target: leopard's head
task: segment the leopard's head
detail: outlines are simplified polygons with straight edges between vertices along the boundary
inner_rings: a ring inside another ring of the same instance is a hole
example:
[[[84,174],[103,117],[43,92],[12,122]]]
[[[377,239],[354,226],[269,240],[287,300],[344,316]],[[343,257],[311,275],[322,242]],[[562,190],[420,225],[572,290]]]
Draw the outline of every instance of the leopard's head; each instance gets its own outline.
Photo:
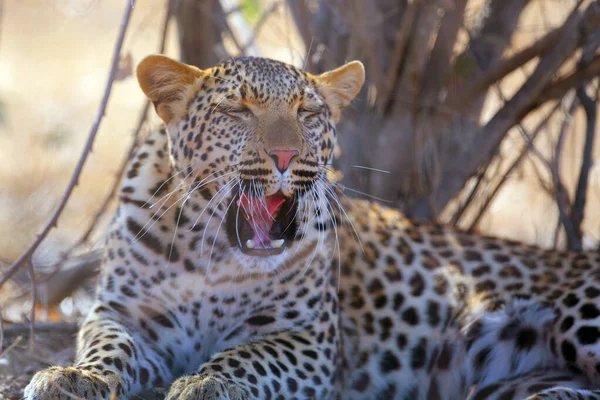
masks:
[[[220,206],[229,242],[246,255],[269,256],[282,253],[299,235],[298,209],[315,200],[311,193],[323,178],[331,161],[336,139],[336,125],[343,110],[361,89],[365,77],[363,65],[355,61],[321,75],[312,75],[290,65],[264,58],[237,58],[206,70],[183,64],[163,56],[149,56],[138,65],[137,74],[141,88],[153,103],[158,114],[167,125],[172,163],[194,190],[201,192],[206,199],[212,199],[212,208]]]

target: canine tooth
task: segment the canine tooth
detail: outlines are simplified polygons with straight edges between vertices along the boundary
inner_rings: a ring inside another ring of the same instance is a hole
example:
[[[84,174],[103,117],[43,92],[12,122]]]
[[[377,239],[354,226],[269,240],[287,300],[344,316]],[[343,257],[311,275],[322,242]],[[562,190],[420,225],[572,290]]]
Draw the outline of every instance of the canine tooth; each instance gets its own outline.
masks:
[[[255,244],[253,240],[249,239],[248,239],[246,243],[247,248],[251,249],[255,248]]]
[[[284,243],[284,239],[281,239],[277,240],[272,240],[270,243],[271,247],[276,248],[280,248]]]

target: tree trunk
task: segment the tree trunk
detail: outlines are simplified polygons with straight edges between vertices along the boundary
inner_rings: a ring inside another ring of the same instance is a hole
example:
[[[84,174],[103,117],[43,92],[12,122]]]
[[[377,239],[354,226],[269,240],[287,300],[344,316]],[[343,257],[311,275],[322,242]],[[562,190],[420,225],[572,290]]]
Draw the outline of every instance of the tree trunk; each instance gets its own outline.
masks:
[[[223,59],[227,57],[222,41],[222,34],[225,30],[225,16],[219,0],[171,0],[173,14],[177,22],[182,62],[205,68],[213,66]]]

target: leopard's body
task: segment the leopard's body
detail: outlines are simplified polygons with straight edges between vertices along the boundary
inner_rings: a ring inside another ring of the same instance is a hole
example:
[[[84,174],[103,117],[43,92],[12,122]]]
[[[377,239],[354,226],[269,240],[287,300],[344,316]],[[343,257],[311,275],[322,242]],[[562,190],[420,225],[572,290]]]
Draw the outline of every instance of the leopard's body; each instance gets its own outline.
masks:
[[[203,71],[160,57],[149,57],[138,67],[138,80],[167,126],[149,135],[133,159],[121,190],[119,207],[108,236],[104,263],[96,303],[80,329],[75,367],[53,367],[37,374],[25,391],[25,399],[70,398],[68,393],[89,399],[121,398],[156,387],[170,387],[168,399],[465,399],[474,388],[473,399],[544,398],[600,398],[593,389],[600,386],[600,255],[595,252],[574,253],[551,251],[436,224],[411,221],[398,212],[373,203],[346,199],[326,177],[335,141],[335,124],[344,108],[361,87],[365,76],[361,65],[355,62],[318,77],[279,62],[257,58],[240,59]],[[252,202],[263,202],[261,211]]]

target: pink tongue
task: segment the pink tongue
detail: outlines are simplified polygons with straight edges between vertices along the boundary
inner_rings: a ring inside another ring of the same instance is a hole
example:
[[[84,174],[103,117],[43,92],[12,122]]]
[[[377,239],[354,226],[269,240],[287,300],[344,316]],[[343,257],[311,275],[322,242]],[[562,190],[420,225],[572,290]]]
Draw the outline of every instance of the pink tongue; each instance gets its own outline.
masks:
[[[245,217],[247,221],[251,226],[254,232],[253,240],[256,247],[268,247],[270,243],[269,233],[272,227],[275,218],[274,216],[286,199],[281,193],[276,194],[262,198],[250,197],[243,193],[237,203],[245,212]]]

